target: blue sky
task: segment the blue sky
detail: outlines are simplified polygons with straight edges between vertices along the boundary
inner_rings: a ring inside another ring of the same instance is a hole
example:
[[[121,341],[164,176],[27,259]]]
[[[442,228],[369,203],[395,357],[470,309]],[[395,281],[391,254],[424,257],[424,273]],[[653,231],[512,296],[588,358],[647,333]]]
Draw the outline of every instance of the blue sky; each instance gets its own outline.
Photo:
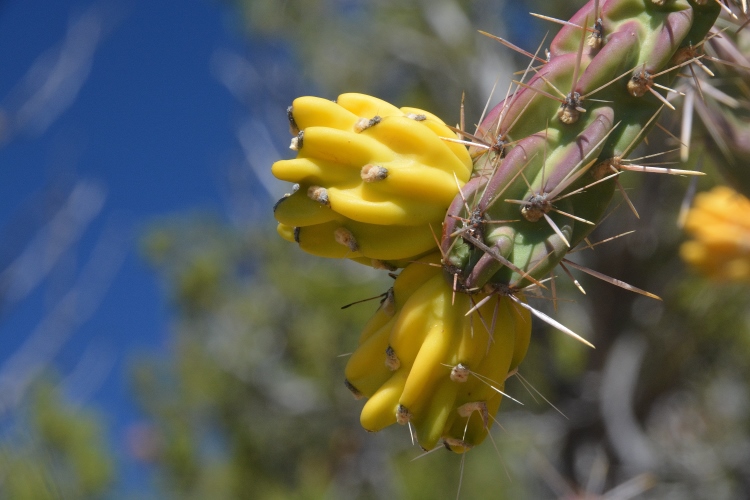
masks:
[[[0,309],[0,387],[17,365],[24,370],[38,362],[39,349],[28,343],[35,332],[75,398],[100,406],[112,425],[113,446],[122,448],[124,430],[140,418],[128,392],[127,360],[142,351],[165,352],[168,344],[169,313],[155,277],[137,254],[137,239],[145,224],[168,214],[201,210],[227,214],[227,180],[229,168],[245,169],[250,185],[254,182],[236,134],[248,119],[247,110],[216,77],[216,54],[264,58],[276,48],[252,45],[241,33],[227,5],[207,0],[135,0],[104,2],[65,0],[11,0],[0,3],[0,119],[7,141],[0,150],[0,237],[0,273],[26,254],[44,270],[34,275],[0,275],[0,287],[10,282],[18,299]],[[33,239],[47,222],[37,198],[53,182],[79,194],[69,199],[70,215],[78,219],[81,237],[52,257],[43,251],[34,253]],[[66,331],[63,320],[45,324],[42,318],[57,315],[79,283],[92,301],[74,304],[82,319]],[[143,482],[143,472],[131,464],[124,467],[125,481]],[[59,348],[45,338],[57,335]],[[98,244],[110,245],[99,254]],[[97,261],[97,255],[111,256]],[[103,383],[89,383],[102,377]]]

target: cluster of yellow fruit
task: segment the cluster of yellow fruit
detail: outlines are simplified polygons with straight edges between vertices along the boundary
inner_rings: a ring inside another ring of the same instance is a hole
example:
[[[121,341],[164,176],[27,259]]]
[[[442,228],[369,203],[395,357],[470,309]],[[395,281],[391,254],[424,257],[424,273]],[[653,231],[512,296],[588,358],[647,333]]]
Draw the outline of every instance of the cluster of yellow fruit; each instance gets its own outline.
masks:
[[[346,384],[356,397],[369,397],[361,413],[361,424],[368,431],[378,431],[394,423],[411,424],[420,446],[429,451],[441,440],[452,451],[463,452],[480,443],[486,436],[501,402],[506,378],[513,374],[525,356],[530,341],[531,317],[527,310],[514,303],[510,297],[497,295],[488,300],[467,317],[465,313],[479,304],[487,295],[455,294],[443,276],[439,254],[433,254],[409,265],[401,272],[373,318],[369,321],[360,337],[359,345],[346,366]]]
[[[708,192],[697,195],[693,206],[688,214],[684,229],[694,238],[682,244],[681,255],[685,261],[710,278],[719,280],[742,281],[750,281],[750,200],[727,186],[719,186]]]
[[[371,96],[350,93],[339,96],[336,102],[309,96],[296,99],[288,111],[293,136],[291,148],[298,151],[297,159],[277,161],[271,169],[277,178],[295,183],[295,191],[281,199],[274,208],[280,235],[290,241],[297,242],[303,250],[318,256],[350,259],[377,267],[396,268],[435,249],[434,233],[438,235],[447,209],[461,186],[467,182],[472,170],[472,162],[465,145],[444,141],[440,137],[457,138],[440,119],[429,113],[415,108],[399,108]]]
[[[480,443],[486,437],[502,399],[505,382],[525,356],[531,333],[530,312],[519,304],[524,298],[507,294],[456,293],[445,277],[440,253],[435,251],[446,211],[473,171],[470,154],[453,131],[434,115],[415,108],[398,108],[374,97],[358,94],[343,94],[335,102],[313,97],[297,98],[288,111],[296,159],[277,161],[271,169],[277,178],[296,184],[293,193],[284,196],[273,208],[280,235],[313,255],[351,259],[377,268],[403,269],[361,334],[359,344],[346,366],[346,385],[357,398],[369,397],[360,416],[363,428],[374,432],[395,423],[409,424],[422,449],[432,449],[440,442],[459,454]]]

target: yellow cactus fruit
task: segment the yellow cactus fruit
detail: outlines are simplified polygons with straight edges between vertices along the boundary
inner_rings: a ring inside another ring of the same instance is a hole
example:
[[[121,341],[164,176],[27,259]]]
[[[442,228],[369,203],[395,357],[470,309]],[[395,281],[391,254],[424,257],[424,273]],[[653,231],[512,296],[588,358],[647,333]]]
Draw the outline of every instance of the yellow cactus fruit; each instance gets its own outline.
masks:
[[[397,108],[382,100],[362,94],[342,94],[335,102],[315,97],[302,97],[295,100],[288,112],[293,137],[291,148],[299,152],[297,158],[278,161],[271,167],[275,177],[295,184],[294,192],[283,197],[274,207],[274,216],[280,224],[279,234],[298,243],[303,250],[316,255],[337,258],[348,258],[371,265],[395,268],[433,250],[435,246],[434,234],[441,234],[441,225],[448,207],[471,175],[472,161],[465,146],[443,139],[457,139],[456,134],[434,115],[414,108]]]
[[[694,238],[682,244],[680,252],[683,259],[701,273],[712,279],[750,282],[750,200],[728,187],[718,186],[709,192],[698,194],[686,220],[685,231]]]
[[[478,444],[486,437],[501,400],[505,379],[513,373],[525,355],[531,329],[530,313],[516,302],[524,299],[503,293],[493,295],[454,293],[438,266],[440,254],[433,254],[420,261],[410,264],[399,275],[383,303],[368,327],[346,368],[346,384],[356,396],[369,398],[362,411],[361,422],[366,430],[374,432],[394,423],[411,424],[417,440],[424,449],[433,449],[441,440],[451,451],[462,452]]]

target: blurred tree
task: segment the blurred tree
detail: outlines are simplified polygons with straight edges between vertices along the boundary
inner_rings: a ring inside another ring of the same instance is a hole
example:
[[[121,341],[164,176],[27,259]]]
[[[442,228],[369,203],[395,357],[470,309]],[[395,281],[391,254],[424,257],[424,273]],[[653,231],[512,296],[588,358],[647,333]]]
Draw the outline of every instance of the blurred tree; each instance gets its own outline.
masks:
[[[109,492],[114,480],[114,462],[111,452],[107,447],[100,415],[89,409],[78,409],[65,402],[56,387],[48,381],[39,381],[32,390],[23,411],[17,413],[18,420],[5,430],[0,448],[0,497],[17,500],[40,500],[66,498],[87,499],[102,498]]]
[[[529,10],[563,18],[576,10],[575,5],[562,2],[526,1],[522,4],[500,0],[293,0],[280,3],[274,0],[232,0],[242,11],[249,36],[284,40],[295,50],[300,68],[300,78],[317,84],[324,96],[332,98],[341,93],[355,91],[373,94],[400,106],[407,105],[428,109],[442,117],[448,123],[457,122],[461,93],[466,90],[469,115],[477,120],[495,84],[494,103],[503,98],[513,72],[527,64],[529,60],[510,51],[500,50],[498,43],[480,35],[477,29],[512,39],[525,49],[534,52],[546,30],[557,28],[527,15]]]
[[[282,7],[276,2],[264,0],[238,1],[252,36],[279,37],[289,42],[296,51],[301,62],[301,77],[315,83],[330,97],[355,89],[365,90],[393,102],[408,102],[414,106],[439,103],[439,111],[456,120],[461,90],[468,86],[469,95],[474,96],[474,79],[464,76],[494,65],[501,66],[504,61],[489,51],[483,51],[484,55],[495,60],[477,64],[482,56],[477,49],[477,38],[467,13],[460,3],[452,1],[428,2],[411,1],[353,2],[310,0],[287,2]],[[498,77],[487,74],[490,81]]]
[[[345,269],[304,257],[291,260],[292,249],[262,233],[244,234],[213,220],[199,219],[162,224],[151,232],[146,243],[146,255],[162,277],[176,313],[174,328],[174,364],[157,359],[139,363],[135,370],[136,387],[147,413],[154,418],[153,428],[158,444],[152,456],[160,471],[158,476],[166,489],[178,493],[181,498],[325,498],[342,468],[357,469],[349,463],[363,445],[353,426],[356,411],[341,380],[342,362],[336,363],[337,356],[348,351],[347,343],[373,307],[367,305],[340,311],[336,305],[346,305],[351,296],[366,297],[376,294],[374,276],[359,269]],[[365,467],[337,486],[359,492],[372,489]]]

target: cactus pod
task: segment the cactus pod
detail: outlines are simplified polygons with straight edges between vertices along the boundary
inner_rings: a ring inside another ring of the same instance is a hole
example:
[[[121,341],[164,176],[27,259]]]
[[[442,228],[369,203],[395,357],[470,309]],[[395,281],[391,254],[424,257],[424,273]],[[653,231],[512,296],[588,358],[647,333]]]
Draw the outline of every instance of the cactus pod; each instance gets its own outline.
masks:
[[[274,175],[297,186],[295,191],[279,200],[274,208],[280,235],[291,241],[295,241],[307,252],[325,257],[348,258],[370,265],[394,269],[436,248],[433,234],[440,232],[440,224],[450,203],[457,191],[469,178],[472,166],[467,150],[463,145],[445,141],[440,137],[457,137],[442,121],[430,113],[413,108],[398,108],[376,98],[359,94],[342,94],[335,102],[315,97],[297,98],[287,112],[293,137],[291,148],[298,151],[297,159],[277,161],[272,168]]]
[[[531,318],[520,297],[458,294],[454,299],[452,289],[444,280],[439,263],[441,254],[435,253],[407,266],[400,274],[375,315],[362,333],[359,346],[348,361],[346,369],[346,385],[356,397],[367,397],[361,416],[362,427],[373,432],[395,423],[411,425],[416,439],[424,449],[432,449],[440,440],[454,452],[463,452],[482,442],[491,427],[491,418],[496,413],[502,399],[505,379],[514,372],[524,357],[530,341]]]

